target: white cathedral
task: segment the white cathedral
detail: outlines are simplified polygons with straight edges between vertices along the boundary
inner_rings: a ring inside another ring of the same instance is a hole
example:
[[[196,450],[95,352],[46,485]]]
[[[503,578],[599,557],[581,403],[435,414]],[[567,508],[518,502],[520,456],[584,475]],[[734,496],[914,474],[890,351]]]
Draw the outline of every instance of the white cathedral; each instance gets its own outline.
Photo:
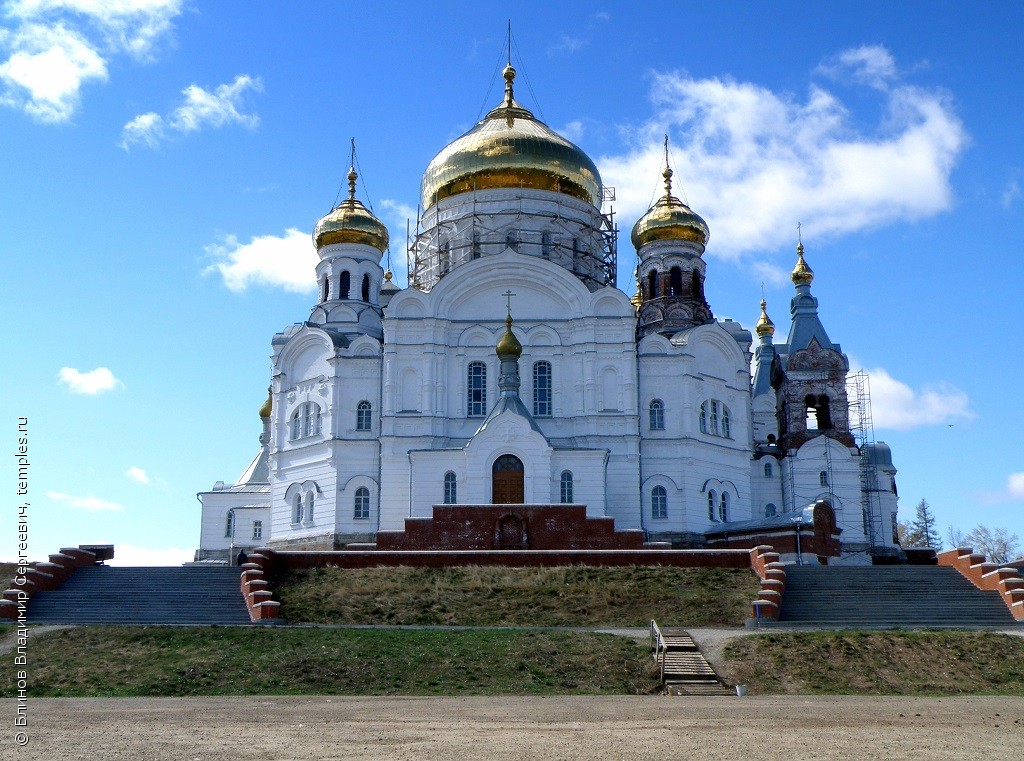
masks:
[[[847,358],[819,321],[802,244],[798,250],[787,342],[778,344],[763,301],[753,335],[734,321],[715,319],[704,294],[708,229],[703,219],[672,194],[672,171],[665,163],[664,193],[633,227],[631,239],[638,256],[637,291],[632,299],[616,287],[616,232],[597,168],[582,150],[553,131],[513,98],[514,68],[506,67],[504,101],[432,159],[422,178],[420,219],[409,246],[409,287],[400,290],[380,265],[389,242],[386,227],[356,197],[356,173],[349,171],[349,196],[316,224],[318,299],[308,318],[273,336],[270,396],[262,409],[261,451],[237,481],[201,492],[202,528],[197,560],[217,560],[254,546],[322,550],[368,547],[380,531],[401,531],[408,517],[431,517],[433,505],[585,504],[587,515],[613,517],[616,530],[642,530],[647,541],[701,548],[709,534],[793,525],[811,504],[827,503],[841,532],[841,562],[862,563],[899,554],[893,531],[898,504],[889,447],[852,431]]]

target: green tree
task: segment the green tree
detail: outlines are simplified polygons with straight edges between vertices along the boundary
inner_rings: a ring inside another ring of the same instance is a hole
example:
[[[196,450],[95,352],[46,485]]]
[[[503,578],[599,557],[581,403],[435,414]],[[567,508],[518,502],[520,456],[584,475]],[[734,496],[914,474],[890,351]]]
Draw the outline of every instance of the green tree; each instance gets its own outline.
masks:
[[[922,498],[916,507],[916,518],[910,525],[907,534],[907,546],[914,547],[928,547],[938,550],[942,548],[942,542],[935,518],[926,500]]]

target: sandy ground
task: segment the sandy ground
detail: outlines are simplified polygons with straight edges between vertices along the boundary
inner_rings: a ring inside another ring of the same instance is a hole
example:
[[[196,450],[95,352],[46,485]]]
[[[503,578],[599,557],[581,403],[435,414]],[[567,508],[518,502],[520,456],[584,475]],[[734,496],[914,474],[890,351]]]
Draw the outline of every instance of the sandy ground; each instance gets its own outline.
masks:
[[[228,759],[271,761],[345,759],[530,759],[731,759],[748,756],[793,759],[953,758],[1020,759],[1024,742],[1024,698],[958,698],[770,697],[720,698],[666,697],[432,698],[236,698],[36,699],[29,701],[28,745],[14,745],[14,701],[0,701],[4,729],[0,738],[0,759],[68,759],[152,761],[208,761]]]

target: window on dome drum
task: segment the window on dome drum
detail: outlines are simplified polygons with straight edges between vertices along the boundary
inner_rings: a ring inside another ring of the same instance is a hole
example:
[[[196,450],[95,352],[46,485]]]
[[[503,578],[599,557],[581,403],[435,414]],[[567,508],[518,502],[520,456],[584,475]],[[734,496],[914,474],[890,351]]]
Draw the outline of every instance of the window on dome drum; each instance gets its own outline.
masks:
[[[370,402],[365,400],[358,403],[357,408],[356,431],[371,431],[371,412],[372,408]]]
[[[291,420],[290,437],[292,441],[320,434],[322,421],[320,408],[315,402],[307,402],[300,405],[293,414]]]
[[[479,259],[481,256],[480,234],[474,230],[471,237],[472,259]]]
[[[827,471],[821,471],[819,474],[819,480],[820,486],[825,487],[829,487],[829,477]]]
[[[339,299],[348,299],[350,291],[350,283],[351,277],[349,271],[346,270],[341,272],[339,279]]]
[[[773,478],[773,468],[771,462],[765,462],[763,471],[765,478]]]
[[[368,274],[364,274],[362,281],[361,290],[361,300],[365,302],[370,302],[370,279]]]
[[[650,402],[649,409],[649,426],[650,430],[664,430],[665,426],[664,415],[664,403],[659,399],[655,399]]]
[[[370,497],[369,490],[365,487],[360,487],[355,491],[353,519],[358,520],[368,520],[370,516]]]
[[[776,515],[778,511],[776,504],[770,503],[765,506],[765,517],[772,517]]]
[[[225,537],[232,537],[234,529],[234,511],[229,511],[226,518]]]
[[[719,519],[723,522],[728,522],[730,495],[726,492],[723,491],[720,497],[719,510]]]
[[[573,272],[577,271],[581,251],[580,247],[580,243],[577,238],[573,238],[572,241],[571,254],[572,258],[571,263]]]
[[[652,519],[667,519],[668,515],[667,508],[667,493],[665,487],[661,486],[655,486],[652,490],[651,495],[652,515]]]
[[[518,252],[520,247],[520,239],[519,232],[513,229],[508,231],[506,234],[506,246],[514,251]]]
[[[297,524],[301,523],[303,515],[302,498],[300,494],[296,494],[293,498],[292,503],[292,523]]]
[[[329,290],[329,278],[325,276],[322,281],[322,301],[324,302],[328,300]]]
[[[548,417],[552,415],[552,371],[551,364],[546,361],[539,361],[533,364],[533,415],[541,417]]]
[[[253,522],[252,531],[252,540],[258,540],[262,538],[262,521],[257,520]]]
[[[680,268],[677,266],[670,269],[670,296],[681,296],[683,291],[682,280],[682,273]]]
[[[541,241],[541,255],[545,258],[550,258],[552,251],[552,237],[551,232],[542,232]]]
[[[486,415],[486,366],[481,362],[471,362],[467,369],[467,417],[480,417]]]
[[[574,499],[573,492],[573,476],[571,472],[567,470],[561,473],[560,480],[560,503],[565,504],[572,504]]]
[[[444,474],[444,487],[443,504],[457,504],[457,478],[455,472],[449,471]]]
[[[446,241],[441,245],[439,254],[440,264],[440,276],[444,276],[448,274],[450,270],[451,260],[451,249],[450,242]]]
[[[716,516],[715,512],[716,506],[716,492],[711,489],[708,493],[708,519],[711,521],[716,521]]]
[[[658,274],[657,270],[653,270],[647,275],[648,283],[648,298],[653,299],[658,298]]]

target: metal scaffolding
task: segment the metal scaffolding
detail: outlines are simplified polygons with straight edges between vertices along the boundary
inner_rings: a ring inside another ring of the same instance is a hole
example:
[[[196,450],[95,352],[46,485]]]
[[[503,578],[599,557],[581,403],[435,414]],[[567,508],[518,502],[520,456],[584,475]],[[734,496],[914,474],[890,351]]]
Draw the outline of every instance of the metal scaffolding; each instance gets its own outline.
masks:
[[[876,467],[874,461],[865,451],[866,446],[875,444],[870,394],[869,376],[865,371],[861,370],[855,373],[849,373],[847,381],[848,393],[851,398],[849,406],[850,422],[850,430],[861,452],[860,469],[864,532],[872,548],[884,543],[880,534],[884,529],[882,522],[882,512]]]

